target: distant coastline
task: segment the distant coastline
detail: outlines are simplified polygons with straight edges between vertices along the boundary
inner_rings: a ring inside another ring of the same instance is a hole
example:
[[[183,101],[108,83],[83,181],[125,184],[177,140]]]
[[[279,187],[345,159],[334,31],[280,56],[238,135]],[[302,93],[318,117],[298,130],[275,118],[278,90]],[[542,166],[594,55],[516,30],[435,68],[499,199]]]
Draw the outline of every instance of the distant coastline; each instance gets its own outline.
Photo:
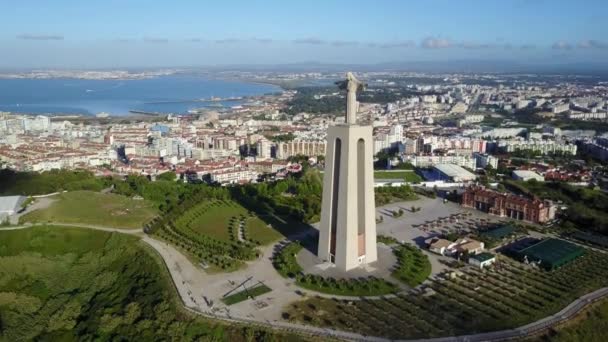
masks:
[[[277,85],[236,79],[226,80],[200,75],[175,74],[168,76],[158,76],[141,79],[120,80],[116,79],[98,80],[71,78],[30,78],[0,79],[0,111],[18,114],[71,115],[93,116],[99,113],[107,113],[113,116],[129,116],[134,111],[167,114],[185,114],[191,111],[209,106],[204,100],[214,98],[229,99],[225,101],[218,100],[213,102],[215,108],[229,108],[244,102],[250,97],[283,91],[281,87]]]

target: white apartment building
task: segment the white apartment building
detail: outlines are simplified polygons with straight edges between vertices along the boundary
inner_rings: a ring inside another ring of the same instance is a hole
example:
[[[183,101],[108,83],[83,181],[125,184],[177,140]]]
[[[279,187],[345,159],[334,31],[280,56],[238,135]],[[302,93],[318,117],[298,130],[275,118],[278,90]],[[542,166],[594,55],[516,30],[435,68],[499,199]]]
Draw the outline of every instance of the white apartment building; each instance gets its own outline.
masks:
[[[523,150],[536,151],[545,154],[560,152],[575,155],[577,150],[577,146],[573,144],[569,144],[561,143],[549,140],[502,140],[498,142],[498,148],[506,152],[514,152],[518,150]]]
[[[314,141],[298,140],[294,140],[289,142],[281,142],[277,144],[276,151],[276,157],[279,159],[286,159],[293,156],[300,155],[304,155],[310,157],[325,156],[326,150],[326,141]]]
[[[244,182],[248,182],[256,180],[258,176],[257,172],[251,170],[245,169],[236,169],[234,170],[230,170],[214,172],[210,174],[211,181],[216,182],[222,184],[231,184]]]
[[[272,145],[271,141],[268,140],[264,138],[261,139],[257,141],[257,156],[262,159],[267,159],[271,158],[271,153]]]
[[[484,169],[489,165],[493,167],[491,168],[497,169],[498,165],[498,158],[495,157],[489,154],[481,153],[477,153],[477,152],[472,154],[476,161],[476,167],[479,168]]]
[[[451,164],[469,168],[470,169],[476,169],[476,159],[469,155],[452,155],[450,156],[414,156],[410,157],[409,161],[413,166],[423,168],[428,168],[433,167],[437,165],[444,164]]]
[[[462,120],[461,118],[458,122],[458,126],[461,127],[465,125],[474,123],[478,123],[483,121],[485,117],[483,114],[473,114],[471,115],[466,115]]]
[[[593,112],[589,113],[577,112],[573,112],[568,115],[569,119],[586,120],[604,120],[608,118],[608,113],[606,112]]]
[[[565,103],[561,104],[555,104],[553,107],[553,113],[555,114],[559,114],[567,111],[571,108],[570,107],[569,103]]]

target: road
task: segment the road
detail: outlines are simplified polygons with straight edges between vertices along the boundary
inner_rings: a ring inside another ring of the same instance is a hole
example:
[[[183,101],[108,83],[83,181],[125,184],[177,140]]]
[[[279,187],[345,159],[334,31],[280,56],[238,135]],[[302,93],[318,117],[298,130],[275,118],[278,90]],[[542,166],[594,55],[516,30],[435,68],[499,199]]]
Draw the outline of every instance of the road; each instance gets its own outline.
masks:
[[[248,316],[243,316],[233,313],[228,310],[221,311],[207,309],[203,299],[197,300],[197,294],[193,290],[192,284],[201,281],[211,281],[216,277],[226,278],[231,276],[224,274],[208,276],[211,279],[197,279],[197,277],[204,277],[197,267],[190,262],[186,257],[170,245],[152,238],[144,233],[139,229],[122,229],[92,225],[72,224],[55,222],[47,225],[83,228],[141,236],[142,240],[150,246],[162,257],[174,283],[185,309],[193,313],[210,318],[231,322],[249,324],[262,327],[269,327],[287,332],[323,337],[329,337],[355,341],[385,342],[392,341],[384,338],[362,335],[354,333],[266,319],[262,315]],[[503,341],[517,339],[535,335],[549,328],[554,327],[572,318],[588,306],[608,296],[608,286],[583,296],[576,300],[556,314],[518,328],[486,333],[453,337],[447,337],[417,340],[400,340],[412,342],[462,342]],[[3,228],[0,231],[4,231],[30,228],[35,225],[23,225]],[[267,253],[272,250],[273,245],[264,249],[264,257],[268,257]],[[255,274],[255,270],[249,270]]]

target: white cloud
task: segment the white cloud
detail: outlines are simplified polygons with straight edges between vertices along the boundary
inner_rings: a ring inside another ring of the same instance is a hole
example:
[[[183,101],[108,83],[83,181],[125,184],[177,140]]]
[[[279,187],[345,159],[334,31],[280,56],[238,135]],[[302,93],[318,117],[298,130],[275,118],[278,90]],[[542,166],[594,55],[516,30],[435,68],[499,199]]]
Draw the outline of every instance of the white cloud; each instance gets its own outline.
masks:
[[[586,41],[581,41],[578,45],[579,48],[590,49],[604,49],[608,48],[608,43],[602,42],[603,41],[591,40],[584,40]]]
[[[569,43],[565,41],[556,41],[552,46],[553,49],[560,50],[570,50],[572,49],[572,45]]]
[[[450,40],[443,38],[427,37],[422,41],[421,46],[422,47],[428,49],[434,49],[449,48],[453,46],[452,42]]]

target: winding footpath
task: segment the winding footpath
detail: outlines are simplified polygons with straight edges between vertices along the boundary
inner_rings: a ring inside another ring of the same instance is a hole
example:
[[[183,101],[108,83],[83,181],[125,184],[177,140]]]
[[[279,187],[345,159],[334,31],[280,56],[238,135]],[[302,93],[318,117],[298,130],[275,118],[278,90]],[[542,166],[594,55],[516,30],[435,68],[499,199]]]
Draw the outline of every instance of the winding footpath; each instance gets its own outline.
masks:
[[[141,229],[123,229],[93,225],[53,222],[44,225],[82,228],[140,236],[142,240],[157,252],[161,256],[177,290],[185,309],[195,314],[224,321],[276,329],[291,333],[358,341],[382,342],[395,341],[384,338],[369,336],[348,332],[274,320],[261,319],[253,317],[243,317],[232,314],[228,310],[224,312],[205,309],[206,303],[196,301],[196,297],[189,285],[195,275],[191,272],[198,270],[186,257],[170,245],[164,242],[154,239],[143,233]],[[519,339],[536,335],[548,329],[564,323],[592,304],[608,297],[608,286],[583,296],[577,299],[558,313],[521,327],[493,332],[451,337],[446,337],[415,340],[398,340],[413,342],[464,342],[503,341]],[[31,228],[37,225],[28,224],[24,225],[0,228],[0,231],[6,231]],[[267,252],[273,249],[267,247]]]

